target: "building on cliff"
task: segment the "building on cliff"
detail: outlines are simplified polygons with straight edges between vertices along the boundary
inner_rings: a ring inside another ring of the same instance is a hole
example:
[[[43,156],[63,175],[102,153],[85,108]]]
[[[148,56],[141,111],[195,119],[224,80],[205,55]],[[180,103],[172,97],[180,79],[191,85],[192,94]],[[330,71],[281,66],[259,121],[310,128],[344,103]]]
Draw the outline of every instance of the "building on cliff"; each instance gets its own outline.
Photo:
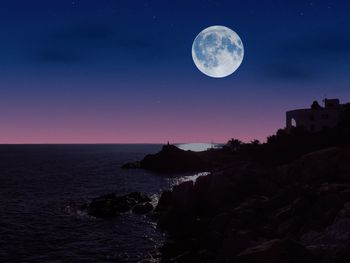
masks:
[[[340,120],[340,116],[346,104],[340,104],[339,99],[324,99],[324,107],[320,106],[317,101],[313,102],[310,108],[306,109],[299,109],[288,111],[286,113],[286,129],[289,130],[293,127],[303,127],[307,130],[311,132],[315,132],[320,131],[326,128],[330,128],[334,127],[338,124]]]

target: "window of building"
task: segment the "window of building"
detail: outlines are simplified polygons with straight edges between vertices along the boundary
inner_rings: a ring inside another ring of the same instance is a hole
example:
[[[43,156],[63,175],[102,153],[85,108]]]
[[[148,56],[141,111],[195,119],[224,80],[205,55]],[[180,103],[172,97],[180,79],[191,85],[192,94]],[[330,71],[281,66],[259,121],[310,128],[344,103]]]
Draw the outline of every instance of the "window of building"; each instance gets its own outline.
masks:
[[[293,117],[291,120],[291,125],[292,127],[296,127],[297,125],[296,121]]]

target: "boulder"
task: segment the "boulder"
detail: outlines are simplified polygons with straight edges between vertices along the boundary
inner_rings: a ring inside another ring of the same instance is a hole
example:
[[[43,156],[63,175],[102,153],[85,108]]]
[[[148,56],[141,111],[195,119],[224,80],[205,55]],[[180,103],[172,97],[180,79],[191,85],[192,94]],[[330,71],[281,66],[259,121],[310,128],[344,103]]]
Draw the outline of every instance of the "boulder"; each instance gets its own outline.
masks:
[[[150,202],[151,200],[148,196],[142,193],[138,192],[132,192],[132,193],[125,195],[126,199],[127,199],[131,200],[130,199],[134,201],[136,201],[136,203],[139,203]]]
[[[274,239],[253,247],[251,247],[238,254],[236,258],[238,263],[291,263],[310,262],[314,262],[312,254],[302,245],[294,241],[290,240],[286,240]]]
[[[190,223],[193,219],[193,214],[196,203],[196,201],[193,189],[194,189],[193,183],[192,181],[188,181],[174,187],[172,192],[164,192],[162,196],[156,209],[160,214],[157,225],[161,228],[173,232],[181,231],[190,227]]]
[[[129,194],[121,196],[117,196],[116,194],[110,194],[98,197],[94,199],[88,204],[85,204],[80,208],[87,211],[89,215],[102,218],[114,217],[126,212],[130,211],[132,209],[137,205],[150,202],[152,200],[144,194],[138,192],[134,192]],[[142,208],[145,210],[151,207],[148,205]],[[141,210],[139,207],[135,210]]]
[[[134,162],[130,162],[123,165],[122,166],[123,169],[136,169],[141,168],[141,163],[140,161],[136,161]]]
[[[227,230],[218,250],[217,256],[214,262],[217,263],[231,262],[235,262],[236,256],[239,252],[243,251],[248,248],[256,245],[254,233],[251,231],[245,230],[241,230],[231,229]]]
[[[192,181],[188,181],[175,186],[174,186],[171,198],[171,205],[177,209],[184,212],[187,212],[193,208],[195,204],[194,191],[194,185]]]
[[[153,205],[151,203],[147,202],[147,203],[138,204],[134,206],[132,210],[134,212],[132,213],[141,214],[145,214],[153,210]]]
[[[340,263],[339,258],[343,257],[346,251],[350,251],[350,202],[347,202],[339,212],[336,217],[333,223],[326,228],[322,231],[311,231],[304,234],[301,239],[304,244],[305,245],[316,254],[321,255],[329,258],[329,262],[335,261]],[[350,252],[346,254],[350,257]]]
[[[167,210],[170,206],[171,204],[172,192],[170,191],[163,191],[155,209],[156,212],[159,212]]]
[[[108,217],[112,217],[116,216],[120,214],[120,212],[124,210],[124,206],[122,210],[121,203],[117,202],[117,198],[115,194],[109,194],[93,199],[88,205],[84,205],[83,210],[85,207],[89,215],[96,217],[100,217],[104,218]]]

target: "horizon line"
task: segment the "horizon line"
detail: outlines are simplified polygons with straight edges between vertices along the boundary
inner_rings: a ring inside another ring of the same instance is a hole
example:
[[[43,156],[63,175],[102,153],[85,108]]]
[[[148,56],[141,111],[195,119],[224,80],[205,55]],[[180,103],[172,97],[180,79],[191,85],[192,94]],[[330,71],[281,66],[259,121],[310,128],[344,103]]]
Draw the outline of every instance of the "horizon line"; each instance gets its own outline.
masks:
[[[68,143],[62,142],[64,143],[51,142],[39,143],[41,142],[27,143],[1,143],[0,141],[0,145],[135,145],[139,144],[150,145],[165,145],[168,143],[160,142],[110,142],[66,142]],[[223,144],[227,142],[174,142],[169,144],[172,144],[170,145],[181,144]]]

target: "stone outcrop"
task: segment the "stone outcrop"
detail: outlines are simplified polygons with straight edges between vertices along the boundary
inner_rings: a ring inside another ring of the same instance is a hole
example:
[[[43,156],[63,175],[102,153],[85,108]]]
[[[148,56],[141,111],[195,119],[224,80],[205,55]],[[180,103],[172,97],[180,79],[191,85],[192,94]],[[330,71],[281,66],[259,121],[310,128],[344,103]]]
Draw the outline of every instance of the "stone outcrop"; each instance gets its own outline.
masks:
[[[158,227],[169,234],[169,241],[162,247],[162,262],[230,262],[248,263],[263,262],[308,262],[335,263],[346,262],[350,256],[350,146],[340,148],[331,148],[306,155],[299,159],[281,167],[267,168],[245,163],[205,176],[199,177],[195,183],[186,182],[163,193],[155,210],[158,215]]]
[[[231,152],[224,149],[211,149],[201,152],[196,152],[188,150],[186,151],[179,148],[173,145],[164,145],[161,151],[155,154],[151,154],[147,155],[140,161],[123,164],[122,168],[127,169],[144,169],[157,172],[161,175],[168,174],[178,174],[190,172],[207,172],[223,168],[223,167],[235,165],[236,162],[242,162],[240,155]],[[245,159],[246,155],[242,158]]]
[[[201,153],[190,151],[184,151],[173,145],[164,145],[162,149],[159,153],[154,154],[146,155],[143,160],[131,163],[127,163],[121,167],[129,169],[132,168],[140,168],[155,171],[157,172],[170,173],[197,171],[205,171],[210,168],[210,164],[203,158]]]
[[[138,192],[134,192],[129,194],[121,196],[117,196],[116,194],[110,194],[102,196],[95,198],[89,203],[83,206],[82,209],[86,211],[89,215],[100,218],[108,218],[117,216],[121,214],[132,210],[134,213],[142,214],[150,212],[153,208],[152,204],[150,203],[151,199],[147,196]]]

